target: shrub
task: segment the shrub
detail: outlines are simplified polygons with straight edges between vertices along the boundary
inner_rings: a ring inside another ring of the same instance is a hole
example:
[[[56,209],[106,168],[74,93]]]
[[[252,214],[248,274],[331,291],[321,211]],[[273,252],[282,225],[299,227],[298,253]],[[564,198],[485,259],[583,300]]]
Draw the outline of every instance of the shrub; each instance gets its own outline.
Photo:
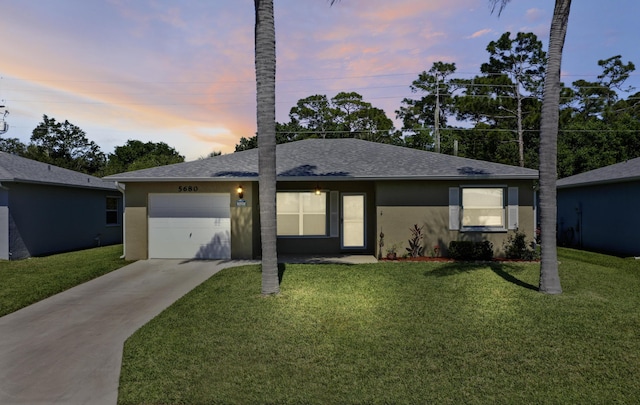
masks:
[[[525,260],[536,260],[538,255],[533,246],[533,241],[528,245],[526,241],[526,237],[525,233],[518,230],[516,230],[515,234],[510,234],[504,244],[506,258],[510,259]]]
[[[423,230],[424,226],[419,228],[417,224],[413,224],[415,225],[411,229],[410,227],[411,237],[409,240],[409,247],[405,249],[409,252],[409,256],[415,258],[423,255],[424,249],[422,242],[424,238]]]
[[[492,260],[493,256],[493,244],[489,241],[476,242],[472,241],[451,241],[449,245],[449,256],[456,260]]]

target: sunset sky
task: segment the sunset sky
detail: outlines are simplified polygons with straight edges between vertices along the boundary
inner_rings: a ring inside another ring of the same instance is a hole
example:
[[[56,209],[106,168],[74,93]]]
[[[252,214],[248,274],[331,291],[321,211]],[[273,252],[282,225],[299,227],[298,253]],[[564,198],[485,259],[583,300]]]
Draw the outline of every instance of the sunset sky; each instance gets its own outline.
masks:
[[[232,152],[241,136],[249,137],[255,134],[254,15],[253,0],[0,0],[0,104],[7,105],[10,129],[3,137],[19,138],[25,144],[44,115],[76,124],[107,154],[130,139],[168,143],[191,161],[214,151]],[[479,73],[480,64],[488,61],[487,44],[505,32],[535,32],[546,48],[554,0],[512,0],[501,16],[491,14],[487,0],[343,0],[330,8],[328,0],[275,0],[277,47],[277,120],[286,123],[290,109],[299,99],[315,94],[326,94],[329,98],[341,91],[356,91],[393,119],[402,99],[412,95],[408,87],[421,71],[429,69],[434,61],[456,62],[459,77],[471,77]],[[636,0],[577,0],[573,2],[563,62],[563,80],[567,84],[579,79],[595,80],[600,71],[596,61],[620,54],[623,61],[632,61],[639,67],[628,82],[640,91],[640,2]]]

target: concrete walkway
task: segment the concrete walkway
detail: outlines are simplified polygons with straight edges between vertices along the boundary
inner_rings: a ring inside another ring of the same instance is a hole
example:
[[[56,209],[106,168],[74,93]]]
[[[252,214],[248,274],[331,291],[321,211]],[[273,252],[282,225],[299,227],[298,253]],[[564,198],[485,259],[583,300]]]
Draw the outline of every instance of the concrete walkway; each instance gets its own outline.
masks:
[[[204,261],[149,260],[137,262],[8,315],[0,318],[0,405],[19,404],[104,404],[113,405],[117,403],[118,386],[124,341],[139,328],[188,292],[224,268],[259,262],[239,261]]]

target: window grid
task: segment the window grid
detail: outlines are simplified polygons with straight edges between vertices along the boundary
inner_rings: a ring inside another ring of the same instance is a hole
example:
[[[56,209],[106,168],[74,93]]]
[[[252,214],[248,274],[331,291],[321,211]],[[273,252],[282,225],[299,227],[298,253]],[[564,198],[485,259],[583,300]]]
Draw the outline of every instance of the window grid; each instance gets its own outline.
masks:
[[[277,234],[280,236],[326,236],[327,198],[327,192],[321,192],[319,195],[311,192],[277,192]]]
[[[486,227],[504,229],[506,223],[505,192],[504,188],[495,188],[486,187],[482,188],[462,188],[462,213],[461,224],[463,228]]]
[[[106,225],[118,225],[120,224],[118,212],[119,212],[119,197],[106,197]]]

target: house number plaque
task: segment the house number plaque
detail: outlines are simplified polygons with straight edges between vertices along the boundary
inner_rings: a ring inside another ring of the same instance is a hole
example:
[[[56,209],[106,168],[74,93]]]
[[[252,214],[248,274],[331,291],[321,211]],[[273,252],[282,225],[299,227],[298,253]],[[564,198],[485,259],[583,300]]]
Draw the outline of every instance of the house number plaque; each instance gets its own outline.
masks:
[[[197,192],[198,190],[198,186],[194,186],[190,185],[188,186],[178,186],[178,192]]]

